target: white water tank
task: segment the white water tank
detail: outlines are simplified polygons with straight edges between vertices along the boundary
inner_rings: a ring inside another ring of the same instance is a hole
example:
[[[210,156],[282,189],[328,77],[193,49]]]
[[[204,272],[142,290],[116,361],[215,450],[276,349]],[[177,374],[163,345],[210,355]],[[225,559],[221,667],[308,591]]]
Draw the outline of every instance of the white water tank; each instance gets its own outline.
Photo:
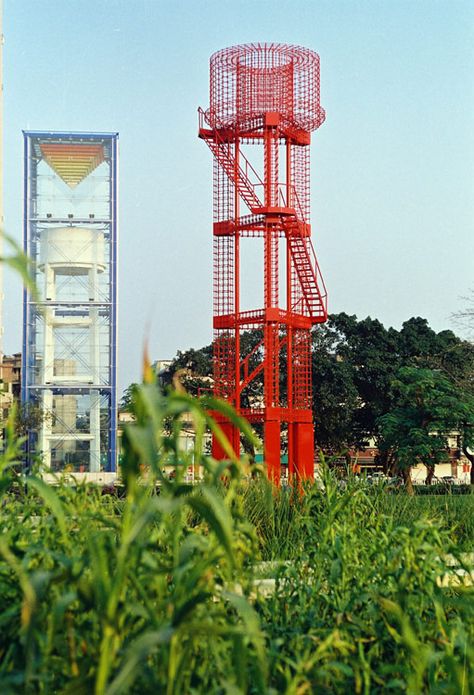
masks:
[[[89,270],[95,268],[97,272],[103,272],[105,268],[105,245],[103,232],[88,228],[69,226],[65,227],[46,229],[41,232],[40,258],[39,267],[43,271],[46,264],[65,275],[78,275],[87,274]]]

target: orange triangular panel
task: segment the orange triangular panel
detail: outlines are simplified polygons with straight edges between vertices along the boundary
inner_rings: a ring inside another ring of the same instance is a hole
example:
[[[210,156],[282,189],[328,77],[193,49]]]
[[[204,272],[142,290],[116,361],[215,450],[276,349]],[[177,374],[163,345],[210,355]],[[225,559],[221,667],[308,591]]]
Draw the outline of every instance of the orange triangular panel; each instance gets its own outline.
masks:
[[[104,161],[104,149],[102,144],[55,143],[46,143],[40,143],[41,152],[44,159],[48,164],[69,187],[73,188],[76,186],[90,174],[98,166]]]

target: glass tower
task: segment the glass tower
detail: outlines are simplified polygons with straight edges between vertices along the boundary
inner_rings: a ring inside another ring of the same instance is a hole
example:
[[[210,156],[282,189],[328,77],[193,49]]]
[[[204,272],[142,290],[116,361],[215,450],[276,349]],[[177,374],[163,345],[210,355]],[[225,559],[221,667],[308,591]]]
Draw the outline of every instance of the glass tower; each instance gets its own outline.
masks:
[[[46,471],[84,473],[114,472],[116,465],[116,311],[117,289],[117,133],[61,133],[24,131],[24,249],[32,261],[36,293],[24,290],[23,350],[22,355],[22,401],[29,413],[27,421],[30,425],[27,442],[29,462],[40,459]]]

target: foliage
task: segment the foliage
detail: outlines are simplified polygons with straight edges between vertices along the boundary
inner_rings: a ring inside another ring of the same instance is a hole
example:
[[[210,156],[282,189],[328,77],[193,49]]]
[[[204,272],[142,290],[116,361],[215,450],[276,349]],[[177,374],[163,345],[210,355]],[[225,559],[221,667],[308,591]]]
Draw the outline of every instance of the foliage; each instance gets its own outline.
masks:
[[[410,496],[405,494],[385,495],[383,502],[383,513],[393,518],[398,525],[410,526],[421,518],[428,518],[435,522],[447,535],[458,551],[474,552],[474,496],[468,493],[467,487],[461,488],[453,486],[448,489],[442,485],[433,485],[431,486],[415,486],[416,496]]]
[[[251,485],[243,485],[241,489],[242,498],[245,515],[255,528],[259,542],[261,556],[263,561],[293,560],[301,556],[308,541],[304,528],[305,518],[308,511],[306,507],[307,497],[303,495],[296,489],[286,486],[277,491],[270,485],[267,479],[262,478],[253,481]]]
[[[11,488],[9,470],[14,457],[15,442],[10,440],[2,458],[4,488],[0,548],[0,594],[2,598],[0,620],[0,692],[65,692],[76,693],[161,692],[166,693],[205,692],[219,682],[227,691],[246,692],[249,678],[258,692],[264,692],[267,675],[262,636],[255,612],[247,600],[256,542],[253,529],[243,516],[237,490],[241,467],[235,459],[219,465],[203,455],[198,440],[193,460],[204,468],[204,482],[196,489],[183,483],[189,460],[178,451],[179,418],[185,411],[192,415],[199,436],[206,422],[219,433],[203,406],[185,394],[175,394],[165,399],[154,384],[144,384],[135,393],[136,424],[127,427],[124,477],[127,492],[124,502],[101,496],[99,489],[85,485],[48,487],[39,477],[26,477],[24,486]],[[163,435],[162,420],[168,416],[176,423],[168,437]],[[164,466],[174,465],[175,477],[170,481],[161,473]],[[155,495],[155,482],[161,482],[161,494]],[[248,425],[235,420],[248,433]],[[146,480],[138,475],[146,468]]]
[[[344,491],[326,469],[323,490],[311,487],[302,501],[302,513],[295,516],[301,539],[299,551],[290,563],[281,563],[277,573],[275,593],[257,602],[264,630],[268,637],[268,656],[275,691],[289,693],[435,693],[467,693],[474,684],[474,674],[471,666],[474,655],[474,614],[472,589],[446,590],[439,580],[447,572],[443,557],[450,547],[448,535],[426,516],[408,520],[387,512],[386,490],[370,488],[352,478]]]
[[[474,346],[454,335],[452,331],[434,332],[425,319],[414,317],[405,322],[399,332],[392,328],[387,329],[377,320],[369,318],[359,321],[355,317],[343,313],[329,316],[327,324],[316,328],[314,334],[313,365],[313,392],[316,442],[323,450],[335,453],[351,448],[362,448],[371,438],[378,439],[379,432],[378,419],[393,409],[397,396],[391,388],[400,368],[415,367],[440,371],[458,389],[466,391],[466,385],[474,380]]]
[[[6,241],[7,246],[13,253],[7,256],[0,257],[0,263],[10,268],[19,275],[23,283],[34,299],[38,298],[37,289],[33,279],[32,266],[32,262],[17,242],[0,228],[0,234],[4,241]]]
[[[366,433],[355,426],[361,406],[361,401],[355,379],[355,369],[351,361],[342,357],[340,351],[340,343],[341,335],[330,325],[316,329],[313,335],[313,367],[312,371],[313,387],[313,409],[317,446],[326,453],[341,454],[352,448],[362,448],[366,442]]]
[[[198,396],[200,392],[209,390],[209,380],[212,376],[213,371],[212,362],[212,344],[198,349],[191,348],[183,352],[179,351],[169,367],[164,373],[162,377],[164,386],[171,386],[175,377],[178,376],[183,386],[191,395]]]
[[[392,450],[395,454],[398,470],[407,471],[418,462],[424,463],[433,475],[436,464],[446,460],[448,456],[448,436],[454,432],[463,432],[465,443],[470,446],[474,437],[474,399],[467,394],[463,394],[440,372],[427,369],[407,367],[400,369],[392,385],[392,391],[395,403],[392,410],[379,418],[382,448]]]
[[[322,484],[275,491],[255,468],[237,460],[207,410],[220,410],[251,438],[250,428],[225,405],[210,399],[195,400],[182,392],[166,396],[152,383],[139,386],[134,396],[135,423],[125,429],[123,478],[126,492],[124,500],[101,494],[100,489],[84,484],[47,486],[39,477],[29,476],[18,486],[12,473],[18,459],[18,444],[10,427],[1,461],[2,516],[0,522],[0,692],[5,693],[259,693],[464,692],[474,685],[469,666],[474,661],[472,589],[442,589],[437,579],[447,572],[444,554],[453,550],[448,533],[426,515],[403,501],[408,499],[351,479],[344,490],[325,467]],[[229,460],[218,463],[202,453],[202,433],[207,424],[228,450]],[[196,452],[187,454],[178,449],[182,413],[193,417],[197,433]],[[193,488],[183,481],[188,465],[202,466],[203,482]],[[257,587],[261,575],[276,574],[275,592],[264,596]],[[164,466],[175,468],[171,481],[163,472]],[[270,567],[259,562],[260,556],[274,562]],[[466,507],[463,524],[473,516]],[[168,431],[163,428],[164,419],[172,421]],[[462,514],[453,508],[452,520]]]
[[[379,418],[392,410],[396,397],[390,387],[401,367],[416,367],[441,371],[455,387],[464,391],[474,390],[474,346],[460,339],[451,331],[435,332],[424,318],[414,317],[405,322],[400,331],[385,328],[380,321],[368,317],[362,320],[344,313],[330,315],[327,323],[316,327],[313,332],[312,366],[313,382],[313,410],[316,446],[327,454],[341,455],[351,449],[364,448],[371,439],[377,439],[380,432],[378,425]],[[195,395],[209,390],[212,380],[212,344],[201,348],[178,353],[164,377],[166,384],[171,385],[176,374],[188,392]],[[262,334],[259,330],[242,332],[240,349],[242,358],[249,355],[248,372],[252,373],[263,361]],[[259,402],[263,393],[263,376],[261,372],[242,392],[242,408]],[[284,400],[286,392],[285,369],[286,351],[284,344],[281,351],[280,392]],[[389,462],[382,459],[385,468],[389,469]]]
[[[25,437],[30,430],[38,430],[44,422],[51,419],[51,413],[45,413],[44,409],[39,404],[33,403],[21,404],[23,403],[14,403],[11,411],[11,415],[17,437]]]
[[[119,411],[130,412],[133,410],[134,404],[134,397],[138,394],[139,390],[139,385],[136,383],[131,383],[125,390],[120,401],[119,406]]]

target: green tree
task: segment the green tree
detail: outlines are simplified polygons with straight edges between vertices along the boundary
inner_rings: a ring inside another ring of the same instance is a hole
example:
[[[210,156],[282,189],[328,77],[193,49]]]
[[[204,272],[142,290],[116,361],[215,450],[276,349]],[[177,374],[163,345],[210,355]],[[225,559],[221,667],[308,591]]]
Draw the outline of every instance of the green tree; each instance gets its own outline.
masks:
[[[368,317],[360,321],[354,316],[341,313],[329,316],[327,324],[315,328],[313,343],[313,394],[316,444],[326,452],[343,454],[350,448],[362,449],[369,444],[370,439],[376,439],[378,431],[376,423],[378,418],[391,408],[390,384],[401,364],[398,349],[398,333],[393,329],[386,329],[381,322]]]
[[[38,431],[44,423],[52,420],[53,416],[51,412],[45,411],[41,404],[33,403],[28,403],[26,404],[14,403],[14,425],[15,433],[18,438],[26,437],[30,431]]]
[[[455,432],[460,432],[469,446],[471,442],[474,429],[474,399],[468,394],[459,391],[447,377],[439,371],[413,367],[404,367],[399,370],[397,378],[392,384],[393,408],[378,419],[380,435],[379,445],[382,450],[393,452],[398,470],[404,477],[408,490],[412,493],[411,468],[418,463],[422,463],[428,468],[427,482],[430,483],[437,463],[448,460],[448,437]]]
[[[319,327],[314,331],[313,342],[313,408],[315,428],[315,442],[318,448],[331,455],[344,455],[350,448],[364,446],[365,441],[354,426],[361,404],[355,380],[355,370],[351,361],[342,358],[339,347],[339,335],[330,324]]]
[[[391,387],[399,369],[403,367],[416,367],[441,371],[459,390],[468,391],[467,382],[471,383],[474,370],[474,347],[450,331],[434,332],[423,317],[414,317],[405,322],[400,331],[390,328],[386,329],[378,320],[368,317],[362,320],[344,313],[329,316],[327,323],[314,329],[313,350],[313,390],[316,443],[326,451],[342,453],[346,448],[363,448],[371,438],[377,440],[379,435],[378,419],[394,408],[394,394]],[[388,472],[391,464],[390,451],[381,449],[381,462]]]
[[[380,433],[378,419],[392,410],[395,404],[391,385],[401,367],[415,367],[441,371],[457,388],[468,392],[468,384],[472,386],[474,370],[474,346],[458,337],[451,331],[435,332],[424,318],[412,317],[404,323],[400,331],[384,327],[381,322],[370,317],[360,320],[345,313],[330,315],[327,323],[316,327],[313,332],[312,364],[313,382],[313,407],[315,427],[315,442],[318,448],[329,454],[345,454],[349,449],[366,447],[371,439],[378,441]],[[211,388],[213,373],[212,362],[213,344],[197,349],[192,348],[178,353],[162,377],[163,385],[171,385],[176,375],[189,394],[196,395]],[[240,339],[242,360],[248,356],[248,360],[240,375],[242,380],[257,369],[264,358],[261,329],[243,332]],[[242,390],[241,407],[247,408],[259,402],[263,394],[263,371],[257,372],[256,377]],[[286,350],[283,343],[280,358],[280,391],[283,403],[286,397]],[[391,465],[391,451],[381,448],[381,462],[387,472]]]
[[[175,377],[178,377],[185,389],[192,395],[196,396],[203,390],[209,389],[213,371],[212,362],[212,344],[198,349],[191,348],[183,352],[179,351],[169,367],[161,376],[162,384],[164,387],[171,386]]]
[[[136,394],[139,387],[138,383],[131,383],[125,390],[119,403],[119,410],[127,412],[131,411],[133,408],[134,398]]]

